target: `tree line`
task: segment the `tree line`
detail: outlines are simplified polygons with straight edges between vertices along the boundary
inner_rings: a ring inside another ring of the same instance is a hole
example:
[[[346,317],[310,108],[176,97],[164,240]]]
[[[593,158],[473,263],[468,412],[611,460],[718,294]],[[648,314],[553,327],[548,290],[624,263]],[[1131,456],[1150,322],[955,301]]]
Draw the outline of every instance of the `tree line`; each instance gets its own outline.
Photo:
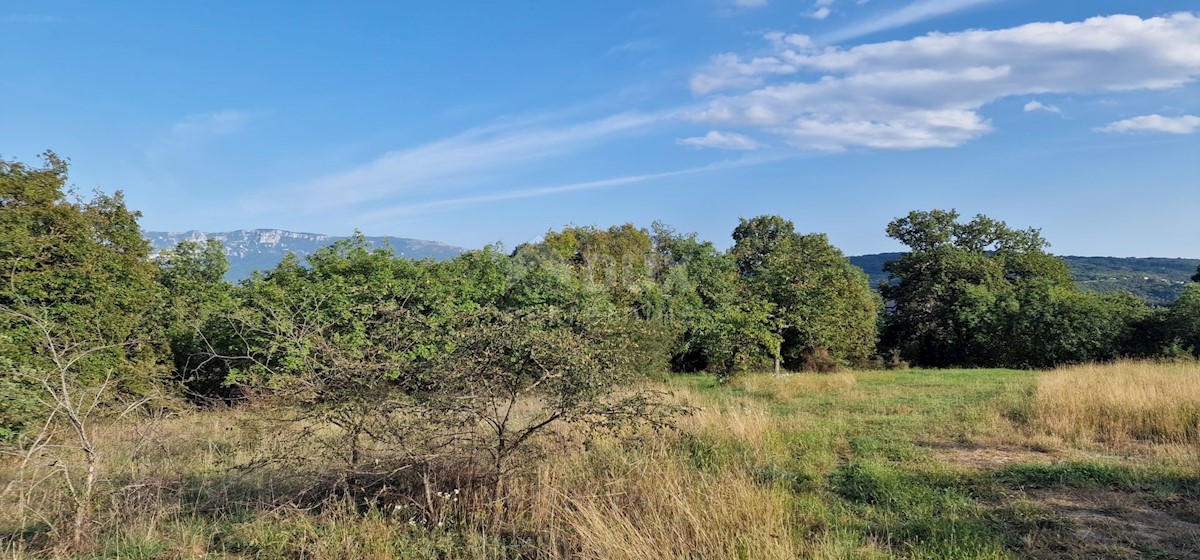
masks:
[[[51,371],[92,392],[95,402],[190,401],[194,403],[232,402],[253,396],[287,396],[345,430],[352,442],[383,430],[387,407],[418,404],[441,422],[491,425],[490,455],[500,469],[508,451],[543,425],[578,417],[618,419],[643,402],[616,389],[671,372],[710,372],[723,377],[750,370],[828,371],[846,367],[1043,367],[1130,357],[1162,358],[1195,357],[1200,350],[1200,286],[1192,286],[1170,307],[1150,307],[1129,294],[1098,294],[1079,290],[1038,229],[1016,229],[984,215],[965,220],[954,211],[914,211],[887,224],[886,235],[906,245],[909,251],[885,266],[891,281],[876,287],[822,233],[803,233],[782,216],[741,219],[728,251],[658,222],[647,230],[627,224],[610,227],[568,226],[507,252],[492,246],[442,262],[406,260],[357,236],[320,250],[303,261],[293,256],[236,284],[222,280],[228,267],[220,242],[185,243],[154,257],[121,193],[83,198],[67,188],[67,162],[48,152],[41,167],[0,159],[0,438],[13,438],[45,418]],[[544,408],[521,425],[504,425],[505,413],[533,394]]]

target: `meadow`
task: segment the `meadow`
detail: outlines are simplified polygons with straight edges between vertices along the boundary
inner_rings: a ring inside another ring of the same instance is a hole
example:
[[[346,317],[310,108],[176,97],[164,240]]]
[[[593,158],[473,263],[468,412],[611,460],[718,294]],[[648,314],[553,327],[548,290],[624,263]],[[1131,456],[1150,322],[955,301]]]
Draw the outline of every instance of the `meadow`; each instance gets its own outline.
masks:
[[[59,482],[62,469],[79,469],[74,455],[50,449],[24,463],[19,456],[0,462],[0,550],[6,558],[592,558],[596,559],[721,558],[1194,558],[1200,555],[1200,363],[1123,363],[1044,370],[904,370],[740,376],[722,384],[710,376],[674,376],[660,386],[680,413],[659,429],[644,428],[599,435],[560,429],[540,439],[499,493],[435,470],[436,464],[397,466],[356,495],[321,481],[337,467],[317,437],[294,440],[274,428],[276,411],[265,407],[199,411],[105,424],[94,435],[104,454],[93,521],[85,546],[72,546],[68,518],[74,507],[70,489]]]

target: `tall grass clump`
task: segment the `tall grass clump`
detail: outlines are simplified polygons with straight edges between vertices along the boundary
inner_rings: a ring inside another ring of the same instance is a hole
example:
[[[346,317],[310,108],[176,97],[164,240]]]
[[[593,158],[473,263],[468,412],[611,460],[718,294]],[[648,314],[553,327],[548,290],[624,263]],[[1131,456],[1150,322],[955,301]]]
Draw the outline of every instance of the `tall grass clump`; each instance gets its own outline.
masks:
[[[1121,362],[1112,364],[1071,366],[1058,369],[1041,376],[1037,381],[1033,398],[1031,420],[1035,428],[1067,439],[1111,443],[1134,442],[1195,445],[1200,444],[1200,362],[1164,363],[1140,362]]]
[[[556,482],[561,522],[565,524],[574,549],[562,557],[605,559],[644,560],[701,558],[789,559],[798,557],[800,551],[792,533],[791,495],[786,487],[760,483],[742,469],[719,469],[713,472],[699,472],[683,458],[671,452],[668,446],[652,445],[634,454],[618,450],[596,453],[580,462],[569,479]]]
[[[748,395],[774,401],[791,401],[799,396],[817,393],[825,393],[838,394],[855,389],[858,385],[856,375],[852,372],[838,372],[824,374],[806,373],[782,375],[757,375],[745,376],[735,381],[734,387],[739,388]]]

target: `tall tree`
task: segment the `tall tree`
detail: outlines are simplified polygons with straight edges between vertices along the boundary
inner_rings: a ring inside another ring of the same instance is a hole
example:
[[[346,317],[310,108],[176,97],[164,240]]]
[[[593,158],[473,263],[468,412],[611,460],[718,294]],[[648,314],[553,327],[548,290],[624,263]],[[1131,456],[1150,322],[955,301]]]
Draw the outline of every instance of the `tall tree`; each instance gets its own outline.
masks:
[[[652,291],[654,286],[650,279],[650,258],[653,247],[649,232],[628,223],[603,230],[592,227],[567,226],[560,232],[550,231],[545,235],[543,243],[550,248],[577,271],[581,278],[607,288],[614,303],[620,307],[632,309],[644,315],[643,305],[648,291]]]
[[[782,343],[775,363],[777,371],[781,364],[793,369],[822,369],[866,361],[874,351],[879,300],[870,287],[865,274],[849,262],[824,234],[798,234],[792,223],[778,216],[760,216],[748,220],[743,218],[733,233],[734,245],[731,250],[743,284],[749,293],[772,305],[771,322]]]
[[[155,260],[159,267],[159,281],[165,289],[168,303],[165,310],[166,335],[171,351],[176,379],[183,382],[193,397],[229,397],[234,394],[226,384],[229,372],[225,361],[211,358],[211,349],[215,347],[227,348],[233,343],[227,338],[233,335],[224,316],[231,313],[235,304],[232,285],[223,279],[229,268],[222,242],[210,238],[204,245],[190,241],[182,241],[174,248],[160,253]]]
[[[1189,352],[1196,357],[1200,357],[1200,285],[1189,285],[1181,295],[1166,311],[1165,315],[1167,346],[1173,353],[1184,353]]]
[[[672,367],[678,371],[712,370],[719,375],[726,376],[757,363],[772,359],[779,354],[779,340],[770,323],[771,304],[750,295],[740,283],[736,263],[730,255],[720,251],[710,242],[700,242],[695,233],[679,234],[664,224],[657,222],[653,225],[655,252],[653,276],[664,297],[665,313],[677,327],[678,336],[672,354]]]
[[[98,193],[88,202],[76,197],[67,187],[68,162],[47,151],[41,167],[32,167],[17,161],[0,160],[0,306],[14,312],[0,315],[0,355],[20,367],[50,367],[39,359],[41,337],[20,317],[35,316],[53,326],[57,332],[85,333],[105,340],[104,350],[90,353],[87,360],[71,368],[72,374],[95,379],[111,377],[113,391],[146,395],[155,389],[162,373],[159,322],[152,317],[161,304],[161,290],[156,281],[157,269],[149,260],[150,248],[136,223],[141,214],[128,210],[119,191],[112,195]],[[21,408],[15,387],[0,402],[0,408]],[[0,409],[0,430],[18,430],[20,425]]]
[[[1082,291],[1071,285],[1058,285],[1042,280],[1018,282],[1012,289],[996,295],[990,306],[986,307],[971,337],[971,355],[976,365],[991,365],[1025,368],[1047,368],[1062,364],[1105,361],[1112,360],[1130,352],[1134,341],[1134,329],[1148,312],[1147,305],[1129,293],[1113,293],[1103,294]]]
[[[1125,309],[1124,300],[1104,302],[1078,292],[1064,262],[1044,251],[1049,245],[1037,229],[1014,229],[999,221],[981,215],[962,223],[956,211],[915,211],[888,224],[887,235],[909,246],[910,252],[884,266],[893,281],[882,290],[890,305],[885,318],[885,345],[899,349],[906,359],[927,367],[1005,365],[1029,367],[1110,356],[1119,350],[1127,320],[1123,313],[1120,320],[1100,311]],[[1088,328],[1083,325],[1095,326],[1086,340],[1071,340]]]

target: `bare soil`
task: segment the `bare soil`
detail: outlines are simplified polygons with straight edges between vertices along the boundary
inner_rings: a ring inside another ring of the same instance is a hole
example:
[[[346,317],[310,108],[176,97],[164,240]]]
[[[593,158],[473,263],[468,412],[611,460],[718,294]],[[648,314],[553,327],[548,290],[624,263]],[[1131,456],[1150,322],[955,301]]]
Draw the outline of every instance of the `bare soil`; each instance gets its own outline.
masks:
[[[952,466],[986,470],[996,469],[1017,464],[1054,464],[1063,458],[1055,452],[1016,446],[994,445],[983,445],[967,443],[930,443],[925,446],[933,449],[940,460]]]
[[[1158,559],[1200,559],[1200,498],[1177,496],[1159,497],[1100,489],[1054,488],[1028,491],[1027,495],[1032,502],[1065,517],[1069,530],[1052,542],[1031,543],[1030,552],[1037,558]]]
[[[1200,560],[1200,496],[1135,493],[1113,489],[1083,489],[1070,487],[1025,490],[1022,495],[1032,506],[1061,522],[1059,530],[1041,531],[1026,535],[1022,548],[1030,557],[1060,560],[1080,558],[1112,560],[1123,559]],[[941,461],[955,467],[983,470],[992,470],[1020,464],[1053,464],[1067,458],[1058,452],[1016,446],[961,443],[926,443]]]

